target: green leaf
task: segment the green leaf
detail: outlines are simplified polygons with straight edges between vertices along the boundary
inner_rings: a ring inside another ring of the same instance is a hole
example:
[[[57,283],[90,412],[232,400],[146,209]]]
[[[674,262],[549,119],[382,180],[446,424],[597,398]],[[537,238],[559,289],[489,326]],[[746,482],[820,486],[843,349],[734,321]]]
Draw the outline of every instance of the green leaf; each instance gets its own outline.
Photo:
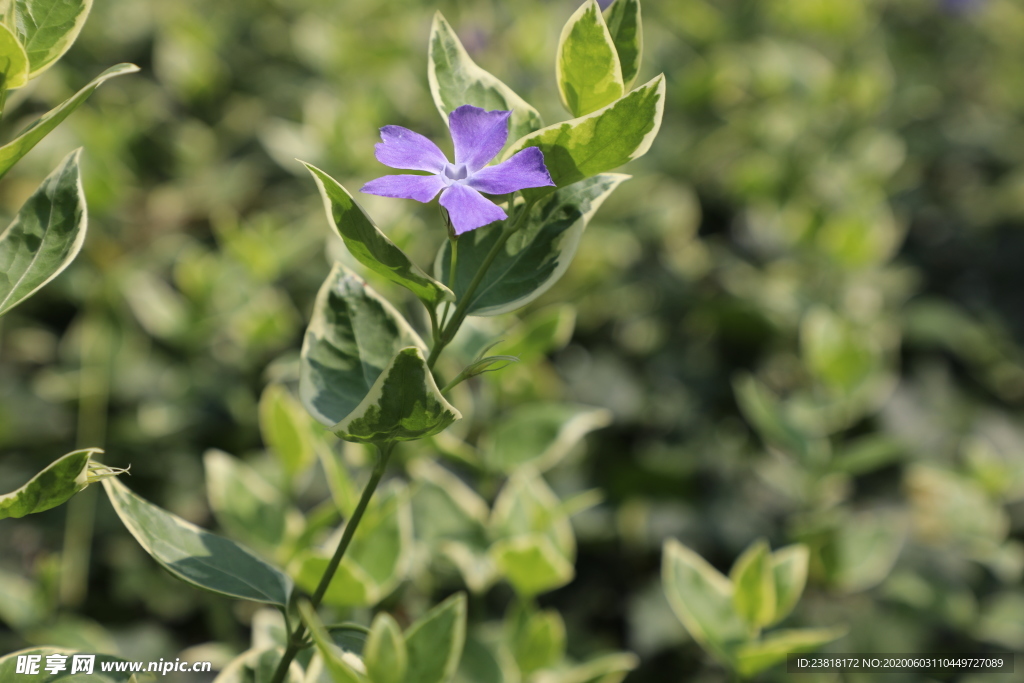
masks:
[[[618,185],[631,176],[620,174],[603,174],[561,189],[536,203],[522,228],[509,238],[474,293],[467,310],[469,314],[481,316],[497,315],[518,309],[539,297],[559,280],[566,271],[575,254],[585,228],[597,210]],[[498,224],[476,230],[459,238],[457,273],[454,289],[460,300],[496,241],[500,238],[503,226]],[[435,261],[435,270],[443,280],[450,281],[450,242],[446,242]]]
[[[512,472],[524,463],[531,463],[537,470],[544,471],[559,463],[589,432],[608,426],[612,416],[608,410],[563,403],[538,402],[521,405],[510,414],[502,418],[489,434],[484,451],[487,463],[493,468],[506,472]]]
[[[527,466],[519,469],[511,476],[495,501],[490,522],[491,534],[494,539],[509,539],[539,533],[548,538],[555,549],[563,556],[570,566],[574,559],[576,550],[574,532],[564,505],[536,471]]]
[[[785,661],[788,653],[806,652],[812,651],[825,644],[844,636],[848,630],[844,627],[832,628],[780,630],[767,635],[764,639],[740,646],[736,652],[737,662],[737,669],[742,676],[750,676],[770,667]]]
[[[410,290],[429,307],[434,307],[442,301],[454,300],[454,294],[444,285],[425,273],[409,259],[407,255],[381,232],[343,186],[324,172],[309,164],[303,162],[312,175],[321,193],[328,219],[349,250],[359,262],[388,279]]]
[[[500,347],[503,352],[518,357],[522,363],[530,363],[538,360],[550,352],[564,347],[570,341],[575,325],[576,306],[569,304],[555,304],[531,313],[509,331]]]
[[[337,570],[323,598],[323,604],[339,607],[368,606],[379,602],[379,594],[373,580],[363,569],[345,557]],[[315,591],[330,562],[330,558],[324,553],[311,552],[300,556],[290,567],[296,582],[304,591],[311,593]]]
[[[498,569],[521,597],[529,598],[565,585],[571,581],[574,576],[574,568],[571,562],[562,554],[549,537],[538,533],[498,541],[491,547],[491,555]]]
[[[396,354],[405,347],[418,346],[425,349],[424,343],[399,313],[360,278],[340,264],[336,264],[318,293],[301,352],[300,381],[300,397],[307,410],[323,424],[331,427],[354,411]]]
[[[436,107],[447,124],[448,114],[459,106],[467,104],[490,110],[511,110],[509,140],[516,140],[542,127],[543,123],[537,111],[497,78],[475,64],[462,45],[454,31],[441,14],[436,12],[433,20],[428,53],[428,80]]]
[[[556,55],[556,72],[559,90],[564,106],[576,117],[588,114],[621,98],[625,90],[622,71],[614,42],[596,0],[587,0],[570,18],[563,28]]]
[[[108,80],[120,75],[137,72],[139,68],[132,64],[123,63],[109,68],[70,98],[38,119],[21,132],[14,140],[0,147],[0,178],[19,160],[87,99],[99,86]]]
[[[436,434],[461,418],[461,413],[445,399],[436,385],[423,353],[418,347],[409,347],[398,352],[387,368],[383,371],[360,404],[344,419],[332,427],[335,434],[346,440],[366,443],[413,440]]]
[[[129,672],[103,672],[102,667],[103,663],[124,662],[121,658],[105,654],[83,653],[77,650],[52,646],[32,647],[0,656],[0,681],[23,683],[86,683],[128,683],[133,675]],[[78,673],[71,675],[73,655],[84,654],[95,657],[92,674]],[[40,656],[38,674],[32,675],[17,673],[18,656]],[[45,672],[48,655],[62,655],[67,657],[65,670],[54,674]]]
[[[80,250],[86,234],[86,207],[79,171],[80,148],[68,155],[29,198],[0,237],[0,315],[2,315],[56,277],[74,258]]]
[[[270,484],[254,470],[240,460],[222,451],[211,449],[204,454],[203,460],[205,469],[207,493],[211,507],[220,525],[233,536],[265,549],[274,550],[285,536],[288,506],[281,491]]]
[[[379,613],[372,624],[364,653],[365,662],[370,680],[374,683],[402,683],[407,669],[408,658],[405,640],[395,620],[387,613]]]
[[[459,663],[465,642],[466,630],[466,596],[461,593],[448,599],[428,612],[411,626],[405,634],[408,657],[408,665],[404,683],[445,683],[453,677]]]
[[[299,602],[298,608],[304,622],[311,634],[318,650],[331,677],[335,683],[362,683],[366,681],[365,677],[353,669],[351,662],[346,661],[345,654],[333,641],[330,635],[320,620],[312,606],[308,601],[303,600]]]
[[[88,485],[90,459],[93,454],[103,452],[99,449],[93,448],[75,451],[65,455],[50,464],[21,487],[9,493],[0,496],[0,519],[25,517],[23,516],[44,511],[62,504]]]
[[[730,573],[730,577],[733,587],[733,606],[736,612],[756,631],[773,621],[775,615],[776,603],[775,580],[769,547],[766,541],[760,540],[750,546],[736,561]]]
[[[774,617],[771,623],[777,623],[783,619],[794,609],[802,594],[806,584],[809,559],[809,551],[806,545],[796,544],[779,549],[772,554],[771,563],[775,586],[776,604]]]
[[[802,355],[808,370],[825,385],[843,394],[850,394],[881,369],[882,353],[878,339],[868,331],[859,329],[849,320],[821,305],[810,309],[801,322],[800,336]]]
[[[834,531],[830,542],[823,550],[832,583],[846,592],[860,592],[881,583],[889,574],[898,559],[907,535],[907,524],[899,513],[888,510],[869,510],[848,515]],[[971,512],[978,508],[972,505]]]
[[[643,48],[643,39],[640,2],[636,0],[617,0],[604,11],[604,17],[618,56],[626,91],[632,86],[639,72]]]
[[[510,640],[512,653],[520,670],[525,677],[540,669],[553,667],[561,662],[565,655],[566,638],[565,625],[561,616],[556,610],[547,609],[528,613],[524,610],[513,622]]]
[[[692,637],[707,650],[724,662],[730,662],[729,652],[734,643],[746,640],[747,629],[733,609],[733,587],[731,582],[696,553],[674,540],[668,540],[664,547],[662,573],[663,585],[671,607]]]
[[[543,153],[545,164],[558,188],[563,188],[586,178],[609,171],[641,156],[648,151],[660,128],[664,108],[665,90],[665,77],[661,74],[620,99],[590,114],[541,129],[518,140],[504,154],[502,159],[507,159],[520,150],[530,146],[539,147]],[[524,195],[536,197],[550,193],[553,188],[538,188],[524,191]]]
[[[770,444],[796,454],[803,460],[807,460],[812,452],[812,446],[809,442],[807,435],[802,432],[784,412],[777,396],[751,375],[740,375],[734,382],[734,391],[737,402],[743,415],[754,427],[763,439]]]
[[[455,475],[428,459],[419,459],[409,464],[408,469],[416,481],[415,494],[412,501],[415,514],[417,538],[423,540],[434,550],[447,558],[458,568],[470,590],[476,593],[484,592],[497,579],[495,569],[487,554],[490,544],[486,526],[490,510],[486,502],[471,488]]]
[[[246,549],[227,539],[208,532],[138,497],[116,479],[105,479],[103,484],[112,505],[125,525],[147,553],[177,578],[200,588],[228,596],[286,607],[293,588],[290,578]]]
[[[27,84],[29,76],[29,60],[24,48],[14,33],[5,24],[0,24],[0,75],[0,90],[17,88]]]
[[[282,464],[289,475],[294,476],[303,471],[316,459],[315,438],[309,418],[301,406],[283,386],[276,384],[268,384],[260,398],[258,410],[260,431],[264,442]]]
[[[22,632],[47,620],[52,616],[51,608],[45,594],[47,589],[40,582],[32,581],[18,574],[0,569],[0,621],[18,632]]]
[[[19,39],[25,49],[29,63],[29,77],[34,77],[51,65],[69,49],[76,39],[87,17],[92,5],[92,0],[14,0],[14,21]]]
[[[300,395],[306,408],[340,437],[351,441],[412,440],[440,431],[462,416],[441,395],[421,353],[425,346],[416,333],[393,307],[373,291],[363,280],[337,263],[318,294],[301,353],[300,378]]]

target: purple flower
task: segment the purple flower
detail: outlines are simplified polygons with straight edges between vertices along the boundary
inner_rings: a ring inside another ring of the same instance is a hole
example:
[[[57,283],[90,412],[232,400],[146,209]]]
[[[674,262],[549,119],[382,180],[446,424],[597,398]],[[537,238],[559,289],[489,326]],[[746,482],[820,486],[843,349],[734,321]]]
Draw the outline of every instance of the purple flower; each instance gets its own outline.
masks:
[[[510,111],[489,111],[469,105],[463,105],[449,113],[449,125],[454,144],[455,162],[450,164],[441,150],[427,138],[403,127],[391,125],[380,129],[382,141],[375,146],[375,157],[382,163],[393,168],[427,171],[430,175],[387,175],[368,182],[361,189],[363,193],[429,202],[440,192],[440,204],[447,210],[456,236],[507,217],[502,209],[482,196],[481,192],[494,195],[506,194],[522,189],[554,185],[545,166],[542,152],[536,147],[528,147],[495,166],[486,166],[503,148],[507,139]]]

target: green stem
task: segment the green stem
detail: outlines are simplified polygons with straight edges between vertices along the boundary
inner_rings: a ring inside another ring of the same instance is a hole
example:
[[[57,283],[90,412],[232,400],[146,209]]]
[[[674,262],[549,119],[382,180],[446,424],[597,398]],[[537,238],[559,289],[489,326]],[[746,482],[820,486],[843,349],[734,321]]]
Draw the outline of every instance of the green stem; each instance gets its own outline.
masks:
[[[389,459],[395,444],[387,441],[383,445],[377,444],[378,457],[371,476],[364,489],[356,507],[346,525],[336,550],[322,577],[316,590],[311,599],[314,610],[319,606],[352,540],[360,522],[377,487],[386,470]],[[300,651],[305,648],[306,626],[300,622],[289,638],[287,647],[270,683],[283,683],[291,663]]]
[[[505,228],[485,258],[460,300],[450,320],[445,324],[438,341],[434,344],[427,362],[428,368],[432,370],[441,352],[454,337],[468,313],[468,308],[476,291],[481,284],[488,270],[501,251],[508,239],[520,228],[533,207],[535,200],[528,199],[514,220],[510,219],[506,222]]]

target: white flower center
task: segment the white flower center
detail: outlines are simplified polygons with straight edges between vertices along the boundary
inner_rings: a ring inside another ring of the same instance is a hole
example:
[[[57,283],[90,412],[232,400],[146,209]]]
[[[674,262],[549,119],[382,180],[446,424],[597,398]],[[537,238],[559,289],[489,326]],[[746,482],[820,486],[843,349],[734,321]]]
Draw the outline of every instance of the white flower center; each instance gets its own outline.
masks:
[[[466,179],[468,175],[468,170],[465,164],[450,164],[450,163],[445,166],[444,175],[448,180],[457,181]]]

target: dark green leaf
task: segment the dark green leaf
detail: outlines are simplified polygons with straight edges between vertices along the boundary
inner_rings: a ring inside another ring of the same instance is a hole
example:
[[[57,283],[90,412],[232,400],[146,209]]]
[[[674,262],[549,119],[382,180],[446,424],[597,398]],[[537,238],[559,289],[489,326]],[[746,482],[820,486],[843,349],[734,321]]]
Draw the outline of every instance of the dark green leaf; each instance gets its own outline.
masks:
[[[467,310],[472,315],[497,315],[518,309],[537,298],[558,281],[568,268],[587,225],[599,207],[617,186],[630,177],[622,174],[602,174],[559,190],[549,197],[541,199],[532,209],[530,216],[520,230],[509,238],[473,295]],[[492,247],[500,237],[503,226],[498,224],[476,230],[459,238],[457,272],[454,289],[460,299]],[[449,281],[450,263],[450,243],[446,242],[436,260],[435,269],[444,281]]]
[[[640,0],[615,0],[612,5],[604,11],[604,17],[617,52],[621,68],[625,89],[629,89],[635,80],[640,68],[643,46],[643,41]]]
[[[399,313],[360,278],[340,264],[336,264],[319,291],[302,349],[300,375],[300,396],[307,410],[323,424],[332,427],[353,412],[367,394],[384,369],[401,349],[412,346],[425,347],[419,337]]]
[[[409,347],[398,352],[387,368],[383,371],[360,404],[344,419],[332,427],[335,434],[346,440],[367,443],[393,441],[415,440],[438,433],[462,417],[460,412],[445,399],[436,385],[422,352],[418,347]]]
[[[283,607],[287,605],[293,586],[290,578],[249,551],[229,540],[206,531],[138,497],[116,479],[106,479],[103,483],[108,496],[121,520],[147,553],[177,578],[200,588],[232,597],[268,603]]]
[[[0,316],[39,289],[63,271],[81,249],[86,233],[86,207],[79,171],[80,149],[69,154],[28,199],[5,231],[0,236]]]

